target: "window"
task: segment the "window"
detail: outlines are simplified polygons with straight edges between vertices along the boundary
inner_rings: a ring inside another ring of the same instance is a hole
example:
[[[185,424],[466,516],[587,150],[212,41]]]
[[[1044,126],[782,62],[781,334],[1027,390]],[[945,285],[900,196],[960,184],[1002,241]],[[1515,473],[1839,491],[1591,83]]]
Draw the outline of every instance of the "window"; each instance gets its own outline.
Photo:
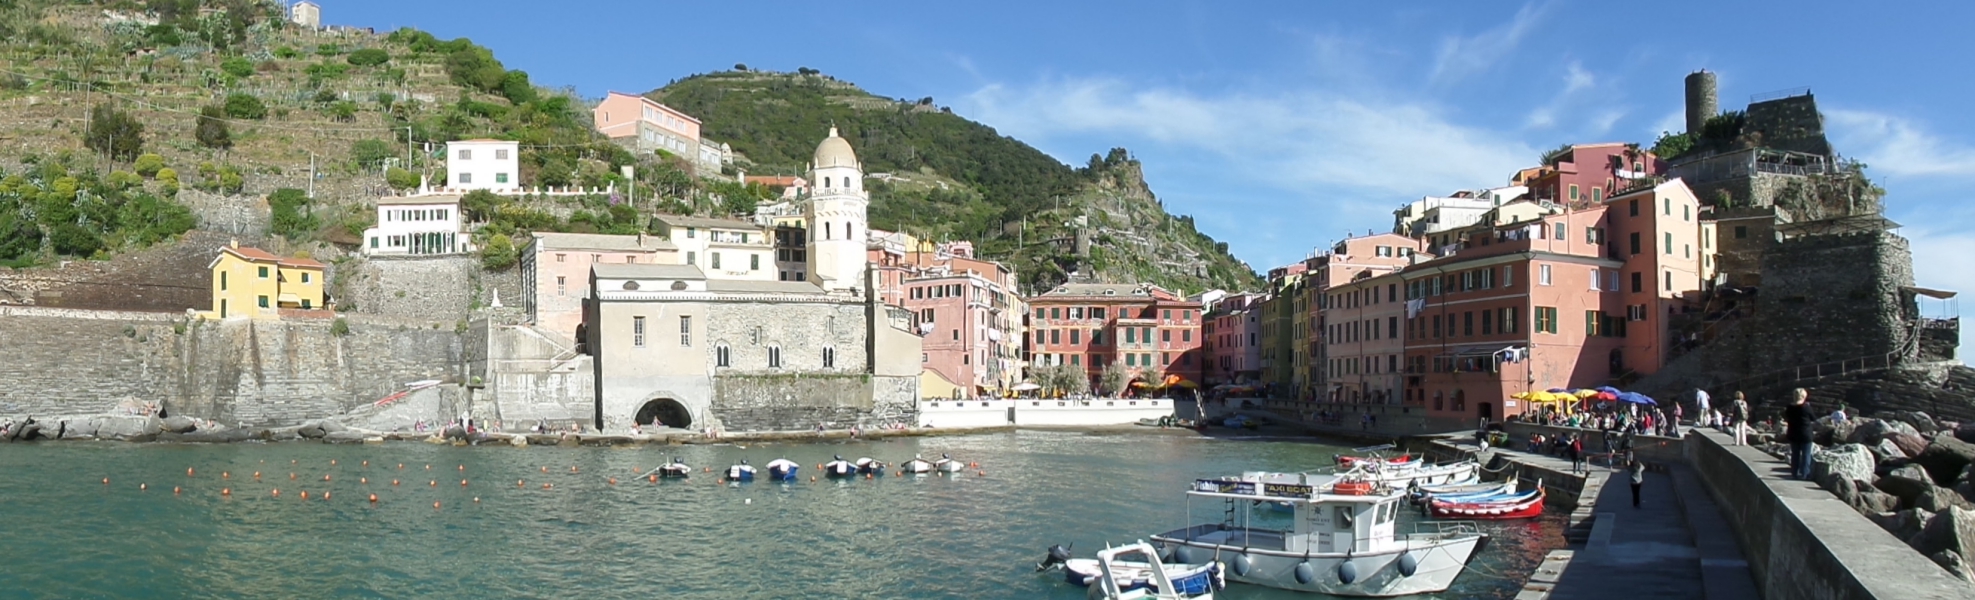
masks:
[[[1629,202],[1629,216],[1635,217],[1639,216],[1639,204],[1637,199],[1634,199]]]
[[[1057,307],[1051,307],[1050,310],[1050,319],[1058,319],[1062,318],[1062,312],[1061,308]]]
[[[258,269],[258,277],[264,279],[269,278],[269,268],[265,266],[259,266]]]
[[[836,354],[833,347],[827,346],[822,349],[822,359],[823,368],[828,369],[835,368],[835,358]]]
[[[499,172],[495,174],[495,183],[508,183],[508,174],[505,172]]]
[[[1090,343],[1094,346],[1103,344],[1102,340],[1103,334],[1103,330],[1091,330]]]
[[[958,334],[959,330],[957,328],[952,330],[951,331],[951,339],[956,341],[959,340]],[[1072,340],[1074,344],[1075,338],[1075,332],[1073,329],[1072,334]]]
[[[760,256],[757,254],[750,254],[750,266],[749,270],[752,271],[759,270]]]
[[[1601,276],[1599,270],[1595,268],[1590,270],[1589,285],[1589,291],[1600,291]]]
[[[1666,291],[1673,291],[1673,271],[1666,271],[1664,275],[1665,282],[1664,286]]]
[[[1442,337],[1442,318],[1439,314],[1432,317],[1432,335],[1434,338],[1438,338]]]
[[[1554,307],[1534,307],[1534,327],[1533,332],[1540,333],[1549,333],[1553,334],[1557,333],[1557,309]]]
[[[690,227],[686,227],[686,238],[691,239],[696,238],[696,228]]]
[[[1169,309],[1164,309],[1162,315],[1163,320],[1168,321],[1172,321],[1172,311]]]
[[[1171,342],[1171,330],[1161,330],[1161,342]]]
[[[1643,291],[1642,277],[1642,273],[1636,271],[1631,274],[1631,292],[1635,293],[1639,293]]]
[[[1691,244],[1683,244],[1683,258],[1691,259]]]
[[[686,254],[686,265],[696,265],[696,251],[688,251]]]
[[[307,310],[312,308],[311,303],[311,299],[307,298],[302,298],[300,303],[302,309]]]
[[[221,271],[219,279],[219,287],[221,291],[226,291],[228,288],[228,272]]]
[[[1070,355],[1070,363],[1074,366],[1081,366],[1081,354],[1075,355]],[[1060,355],[1059,357],[1059,365],[1060,363]]]
[[[1748,237],[1748,230],[1747,226],[1736,226],[1734,230],[1734,237],[1737,239],[1743,239]]]
[[[1125,342],[1129,344],[1137,342],[1136,329],[1137,328],[1128,327],[1124,328],[1125,338]]]
[[[1586,322],[1585,335],[1588,337],[1597,337],[1602,335],[1601,328],[1602,314],[1594,310],[1587,310],[1585,313]]]
[[[1476,272],[1477,277],[1480,288],[1485,290],[1494,288],[1494,269],[1482,269]]]
[[[1591,197],[1593,202],[1601,202],[1603,198],[1603,189],[1595,187],[1591,191]]]
[[[269,308],[269,297],[265,295],[261,295],[256,298],[259,308]]]
[[[1517,326],[1519,319],[1517,314],[1518,310],[1517,307],[1503,307],[1500,313],[1500,332],[1504,334],[1512,334],[1516,332]]]
[[[566,276],[556,276],[557,296],[566,296]]]
[[[1580,189],[1578,184],[1570,184],[1568,190],[1568,198],[1573,201],[1578,200],[1580,195]]]
[[[1671,249],[1673,245],[1672,237],[1670,232],[1665,232],[1663,235],[1663,253],[1671,256]]]
[[[1501,284],[1503,288],[1507,288],[1511,286],[1513,282],[1513,274],[1514,270],[1513,266],[1504,266],[1502,269],[1502,280]]]
[[[633,346],[640,348],[645,347],[646,321],[646,317],[642,316],[634,316],[632,320],[633,342]]]
[[[1605,272],[1607,279],[1604,288],[1607,291],[1618,291],[1619,287],[1619,272],[1615,270]]]
[[[1092,307],[1090,310],[1090,318],[1095,319],[1102,320],[1106,318],[1106,309],[1102,307]]]
[[[1062,340],[1062,330],[1050,330],[1050,344],[1061,344]]]
[[[495,152],[495,160],[508,160],[508,151],[504,149],[496,149]]]
[[[1184,343],[1193,341],[1192,340],[1191,330],[1182,330],[1182,342]]]
[[[1640,233],[1634,232],[1629,235],[1629,243],[1630,253],[1634,255],[1641,253],[1641,240]]]
[[[729,347],[724,344],[716,345],[715,353],[716,363],[716,367],[723,368],[731,367],[731,352]]]
[[[1396,284],[1388,284],[1387,287],[1386,302],[1393,302],[1397,301],[1397,288]]]
[[[719,252],[709,252],[710,260],[710,267],[713,269],[721,269],[721,256]]]
[[[1493,325],[1494,321],[1492,311],[1486,310],[1481,311],[1480,328],[1480,332],[1482,336],[1492,335]]]
[[[1566,225],[1561,222],[1556,222],[1553,227],[1553,238],[1557,240],[1566,240]]]
[[[683,347],[691,347],[691,316],[687,315],[683,315],[679,317],[680,329],[680,345]]]
[[[472,181],[472,173],[468,172],[463,172],[458,174],[458,182],[462,184],[470,184]]]
[[[1683,204],[1682,209],[1682,215],[1683,221],[1687,221],[1691,220],[1690,211],[1691,213],[1691,208],[1687,205]]]
[[[782,368],[782,363],[781,348],[778,346],[769,346],[768,351],[768,368]]]
[[[555,261],[559,263],[565,262],[566,255],[561,253],[555,254]]]
[[[1081,336],[1082,330],[1072,329],[1070,332],[1070,344],[1073,345],[1081,345]]]
[[[1663,214],[1669,216],[1671,215],[1671,198],[1665,198],[1663,201],[1664,210],[1663,208]]]
[[[462,149],[458,151],[458,160],[462,160],[462,161],[471,159],[471,150],[467,149]]]
[[[1552,272],[1551,265],[1545,264],[1543,265],[1539,265],[1539,285],[1552,285]]]

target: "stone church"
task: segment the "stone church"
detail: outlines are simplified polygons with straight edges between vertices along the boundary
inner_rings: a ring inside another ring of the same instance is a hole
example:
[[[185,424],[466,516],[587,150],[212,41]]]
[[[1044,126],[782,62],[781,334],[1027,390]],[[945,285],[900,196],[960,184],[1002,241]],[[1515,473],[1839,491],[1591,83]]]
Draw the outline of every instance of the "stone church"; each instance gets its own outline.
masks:
[[[787,430],[910,422],[916,417],[922,340],[913,331],[910,312],[883,304],[870,291],[866,246],[868,192],[862,187],[863,171],[850,145],[833,127],[815,152],[809,180],[816,184],[803,202],[803,225],[807,230],[806,281],[733,280],[714,277],[692,264],[596,264],[591,268],[588,298],[584,300],[582,334],[593,358],[596,427],[621,432],[633,424],[694,429]]]

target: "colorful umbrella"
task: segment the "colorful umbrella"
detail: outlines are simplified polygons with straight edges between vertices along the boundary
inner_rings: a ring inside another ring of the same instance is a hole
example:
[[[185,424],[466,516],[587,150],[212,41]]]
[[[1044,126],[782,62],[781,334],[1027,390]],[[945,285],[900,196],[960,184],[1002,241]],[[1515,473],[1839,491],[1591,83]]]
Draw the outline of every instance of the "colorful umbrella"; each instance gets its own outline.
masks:
[[[1647,405],[1657,405],[1656,401],[1648,396],[1634,392],[1624,392],[1616,395],[1619,401],[1636,404]]]

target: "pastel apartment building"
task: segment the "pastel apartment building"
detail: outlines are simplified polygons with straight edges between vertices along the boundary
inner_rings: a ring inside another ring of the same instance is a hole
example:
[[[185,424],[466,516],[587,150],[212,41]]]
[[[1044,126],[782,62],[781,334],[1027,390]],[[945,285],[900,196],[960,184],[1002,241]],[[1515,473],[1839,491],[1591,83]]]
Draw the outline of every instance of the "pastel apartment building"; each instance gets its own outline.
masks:
[[[1116,361],[1138,380],[1159,381],[1171,374],[1198,383],[1205,366],[1205,354],[1201,349],[1201,305],[1152,284],[1108,284],[1066,283],[1039,295],[1027,298],[1030,314],[1027,348],[1031,365],[1064,365],[1081,366],[1094,386],[1105,365]]]
[[[592,110],[594,128],[614,141],[639,153],[665,152],[686,159],[702,170],[718,173],[722,166],[732,162],[732,151],[729,145],[704,139],[701,134],[701,121],[683,112],[643,96],[612,91]]]
[[[1519,172],[1518,178],[1524,178],[1531,199],[1563,204],[1601,203],[1607,198],[1637,186],[1650,184],[1653,178],[1665,173],[1666,165],[1649,151],[1638,148],[1636,144],[1616,143],[1574,144],[1551,153],[1533,176]]]
[[[373,256],[410,255],[441,255],[474,251],[471,233],[464,230],[459,195],[441,195],[379,198],[376,202],[376,226],[367,229],[364,234],[363,254]]]
[[[1316,400],[1347,401],[1350,395],[1342,391],[1343,380],[1337,379],[1333,367],[1342,363],[1331,359],[1331,349],[1345,349],[1340,340],[1345,331],[1333,324],[1366,318],[1360,314],[1346,314],[1352,308],[1346,298],[1331,291],[1347,284],[1392,273],[1430,257],[1425,251],[1425,240],[1394,233],[1381,233],[1349,237],[1333,244],[1330,248],[1304,261],[1308,275],[1305,281],[1305,292],[1313,298],[1304,305],[1310,313],[1307,335],[1299,344],[1306,349],[1303,354],[1309,365],[1303,396]]]
[[[447,182],[445,192],[464,192],[484,189],[499,194],[511,194],[521,191],[519,156],[519,143],[514,141],[483,139],[450,141],[446,145],[447,169]]]
[[[1401,364],[1405,349],[1403,330],[1406,312],[1401,271],[1390,270],[1367,277],[1360,277],[1325,290],[1321,334],[1327,378],[1323,399],[1332,402],[1359,404],[1400,404],[1403,386]]]
[[[578,325],[582,320],[582,303],[589,293],[589,279],[594,265],[683,265],[676,245],[655,236],[534,232],[519,253],[518,265],[525,297],[521,301],[529,318],[537,327],[576,339]]]
[[[1261,306],[1268,296],[1258,293],[1241,293],[1229,295],[1218,300],[1204,318],[1202,323],[1203,345],[1210,364],[1203,371],[1203,384],[1214,385],[1250,383],[1260,380],[1261,322]]]
[[[1026,306],[1017,292],[1017,273],[1001,263],[973,258],[971,243],[955,242],[936,246],[913,244],[909,250],[897,251],[883,243],[892,234],[876,239],[870,248],[875,294],[883,303],[911,310],[922,339],[922,364],[926,375],[920,385],[927,397],[969,398],[1002,394],[1023,380],[1024,367],[1020,345]]]
[[[754,223],[740,220],[669,215],[660,215],[653,220],[658,226],[657,235],[675,245],[685,265],[699,266],[709,279],[772,281],[778,280],[773,233]]]
[[[1455,253],[1403,269],[1405,308],[1402,400],[1426,408],[1429,416],[1496,420],[1528,409],[1509,396],[1523,391],[1625,384],[1657,371],[1666,361],[1675,336],[1668,326],[1671,317],[1695,305],[1712,246],[1698,217],[1699,203],[1681,181],[1673,180],[1525,223],[1504,225],[1469,234]]]
[[[237,242],[221,248],[209,266],[212,276],[212,310],[201,315],[206,318],[222,319],[244,317],[259,319],[280,319],[283,311],[318,310],[325,308],[324,281],[326,266],[320,262],[304,258],[283,258],[257,248],[239,246]]]

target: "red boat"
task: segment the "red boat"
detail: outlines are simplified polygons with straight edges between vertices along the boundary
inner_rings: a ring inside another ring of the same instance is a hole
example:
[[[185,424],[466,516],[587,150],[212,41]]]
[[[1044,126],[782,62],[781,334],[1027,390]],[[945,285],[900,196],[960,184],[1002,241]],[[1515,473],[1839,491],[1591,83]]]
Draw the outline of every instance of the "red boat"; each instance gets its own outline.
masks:
[[[1446,518],[1500,520],[1538,517],[1542,512],[1545,493],[1539,488],[1533,498],[1508,502],[1452,503],[1435,501],[1429,504],[1429,511],[1432,516]]]

